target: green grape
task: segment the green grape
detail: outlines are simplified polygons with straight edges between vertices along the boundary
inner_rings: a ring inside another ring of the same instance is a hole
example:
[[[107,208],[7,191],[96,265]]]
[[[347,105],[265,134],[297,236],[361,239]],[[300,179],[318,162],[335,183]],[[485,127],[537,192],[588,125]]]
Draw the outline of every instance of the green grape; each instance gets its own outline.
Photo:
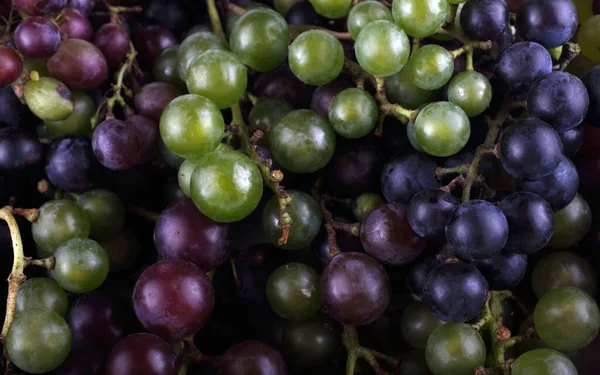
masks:
[[[335,96],[329,108],[329,121],[335,132],[346,138],[360,138],[369,134],[375,127],[379,113],[379,109],[375,100],[372,95],[362,89],[354,88],[349,88],[342,91]]]
[[[347,19],[347,28],[353,40],[356,40],[360,32],[365,26],[374,21],[381,20],[393,21],[392,15],[389,9],[381,2],[373,0],[361,2],[352,7]]]
[[[114,193],[110,191],[102,189],[95,189],[82,194],[77,201],[78,205],[83,209],[89,218],[90,228],[90,237],[97,239],[103,239],[112,236],[121,231],[125,223],[126,212],[123,204],[119,197]]]
[[[274,158],[281,166],[290,171],[298,173],[312,173],[324,167],[332,157],[335,150],[336,141],[334,133],[328,121],[311,111],[302,109],[291,111],[279,120],[271,130],[269,140]]]
[[[462,323],[447,323],[436,329],[430,336],[427,342],[425,352],[426,359],[428,366],[434,375],[472,375],[476,367],[485,365],[486,356],[486,349],[485,344],[478,332],[473,329],[470,325]]]
[[[167,148],[162,139],[163,138],[159,138],[159,151],[163,159],[168,166],[174,169],[178,169],[183,162],[186,159],[176,154]]]
[[[47,202],[40,207],[38,219],[32,225],[32,233],[34,241],[41,249],[47,253],[53,254],[58,246],[70,239],[75,238],[87,238],[90,233],[90,223],[87,214],[75,202],[67,200],[56,200]]]
[[[581,49],[581,53],[586,57],[596,62],[600,62],[600,38],[597,37],[600,35],[600,15],[595,15],[583,23],[580,28],[577,35],[577,41]]]
[[[430,36],[436,33],[444,23],[446,19],[448,4],[447,0],[393,0],[392,12],[395,23],[409,35],[416,38],[422,38]]]
[[[91,123],[91,118],[95,115],[96,109],[93,101],[86,93],[74,91],[72,94],[74,105],[72,113],[63,120],[51,121],[44,121],[43,129],[40,130],[45,138],[57,138],[66,135],[79,135],[90,136],[92,132]]]
[[[462,4],[467,1],[465,0],[448,0],[448,3],[451,4]]]
[[[341,73],[344,63],[344,53],[343,48],[339,40],[327,32],[320,30],[310,30],[302,33],[293,41],[289,49],[289,53],[288,58],[290,67],[295,76],[303,82],[312,85],[324,85],[334,80]]]
[[[288,209],[288,213],[292,220],[286,245],[279,245],[278,241],[282,236],[283,232],[279,222],[280,214],[280,207],[277,197],[272,197],[266,205],[263,212],[262,219],[262,225],[267,239],[272,243],[282,248],[287,249],[294,250],[303,248],[309,245],[317,236],[321,227],[322,221],[322,217],[317,203],[307,194],[303,192],[295,190],[287,190],[288,194],[294,199]]]
[[[593,297],[595,297],[597,290],[598,277],[595,269],[586,259],[570,252],[560,251],[546,255],[536,263],[532,276],[532,283],[533,289],[537,297],[540,298],[550,290],[565,286],[571,286],[579,288]]]
[[[285,17],[289,10],[295,3],[299,1],[300,0],[274,0],[274,6],[277,11],[284,17]]]
[[[265,98],[259,100],[256,105],[253,106],[248,116],[248,126],[252,129],[261,129],[264,133],[260,143],[269,148],[269,134],[272,127],[285,115],[294,109],[290,104],[283,100],[274,98]]]
[[[388,99],[391,103],[398,104],[406,108],[415,109],[430,101],[434,95],[436,91],[425,90],[417,86],[413,81],[409,65],[406,65],[396,74],[390,76],[385,79],[386,93]]]
[[[226,41],[215,34],[206,31],[194,33],[186,37],[178,48],[176,56],[177,69],[177,73],[181,81],[185,82],[188,69],[197,56],[206,51],[215,49],[222,50],[229,50],[229,47]]]
[[[418,115],[415,122],[415,132],[418,143],[424,151],[432,155],[440,157],[450,156],[460,151],[466,144],[470,136],[470,123],[468,118],[462,109],[454,104],[447,102],[436,102],[428,105],[421,110]]]
[[[453,26],[454,24],[454,29],[458,32],[463,32],[462,26],[460,24],[460,16],[463,8],[465,4],[465,2],[461,3],[460,3],[457,8],[455,18],[454,16],[454,21]]]
[[[341,336],[337,325],[330,319],[318,313],[316,316],[306,320],[289,322],[286,326],[283,333],[282,351],[288,363],[303,369],[311,369],[326,366],[338,352]]]
[[[279,267],[269,276],[266,288],[266,295],[270,306],[276,313],[285,319],[296,321],[305,320],[317,314],[321,307],[321,299],[319,285],[320,276],[315,270],[308,266],[301,263],[288,263]]]
[[[574,75],[581,79],[586,73],[598,65],[598,62],[593,61],[581,54],[579,54],[569,63],[565,71]]]
[[[219,108],[211,101],[199,95],[188,94],[179,97],[171,101],[163,111],[160,121],[160,135],[165,145],[173,152],[185,158],[198,158],[214,150],[221,142],[224,131],[224,120]]]
[[[196,161],[196,167],[192,175],[190,186],[191,196],[195,204],[204,215],[217,222],[233,222],[241,220],[251,214],[257,207],[263,193],[263,183],[261,174],[257,166],[245,155],[231,149],[221,148]]]
[[[567,248],[574,245],[584,238],[591,226],[592,215],[591,210],[589,205],[583,196],[578,194],[571,203],[560,211],[554,213],[555,221],[555,230],[553,235],[548,244],[548,247],[560,249]]]
[[[196,167],[196,162],[186,159],[179,168],[178,175],[178,182],[179,186],[183,192],[186,196],[191,197],[190,185],[192,176],[194,171]]]
[[[443,47],[436,45],[426,45],[417,49],[410,58],[408,65],[413,82],[419,87],[425,90],[435,90],[445,85],[451,79],[454,69],[454,60],[451,54]]]
[[[595,0],[573,0],[573,2],[577,10],[578,16],[579,24],[581,24],[585,23],[588,19],[594,15],[593,12],[593,1]]]
[[[448,101],[459,106],[469,117],[474,117],[484,112],[490,104],[492,97],[492,88],[488,79],[482,74],[475,71],[465,71],[454,77],[451,81],[447,91]]]
[[[16,303],[16,315],[20,314],[25,311],[38,308],[51,310],[63,317],[67,315],[69,303],[67,295],[55,280],[42,277],[28,279],[22,284],[18,292]]]
[[[352,7],[352,0],[309,0],[316,12],[321,15],[327,18],[332,19],[338,19],[344,17],[348,15]]]
[[[425,151],[418,142],[415,130],[415,125],[414,123],[409,121],[406,128],[407,136],[408,140],[415,150],[419,151],[417,152],[425,153]]]
[[[185,89],[186,87],[185,83],[179,75],[177,60],[177,57],[180,46],[178,45],[174,45],[164,49],[154,60],[152,69],[153,77],[156,81],[161,82],[170,83],[181,89]]]
[[[32,59],[25,59],[23,62],[23,69],[29,72],[36,71],[40,77],[52,77],[48,69],[46,60]]]
[[[390,21],[380,20],[372,22],[363,28],[356,39],[355,48],[356,57],[361,67],[370,74],[382,77],[387,77],[397,73],[403,68],[408,60],[410,52],[410,43],[406,34],[403,30]]]
[[[55,257],[55,266],[53,270],[53,274],[54,278],[62,288],[70,292],[77,293],[87,293],[100,287],[107,277],[109,270],[109,259],[106,251],[100,244],[93,240],[81,238],[73,238],[64,243],[56,250]]]
[[[424,350],[426,347],[428,339],[433,332],[444,323],[431,313],[429,309],[421,302],[413,301],[404,309],[401,318],[401,328],[405,339],[414,349]]]
[[[587,294],[577,287],[561,287],[548,291],[538,302],[534,311],[534,321],[536,330],[541,339],[551,348],[562,351],[578,350],[589,344],[596,336],[600,327],[600,311],[595,301]]]
[[[259,72],[264,72],[272,70],[279,66],[286,59],[288,52],[288,47],[290,40],[290,34],[288,25],[284,18],[278,13],[270,9],[253,9],[245,13],[236,21],[231,30],[230,35],[230,41],[231,49],[240,59],[244,64]]]
[[[227,20],[227,35],[231,34],[231,31],[234,25],[239,19],[242,15],[234,14],[236,13],[231,12]],[[269,8],[266,4],[258,2],[250,1],[248,3],[244,5],[240,5],[246,12],[253,9],[265,8]]]
[[[11,325],[6,338],[6,350],[9,358],[18,368],[29,373],[36,374],[46,373],[55,369],[65,361],[71,348],[71,332],[66,320],[54,311],[39,308],[28,310],[17,316]]]
[[[203,53],[196,58],[189,67],[186,79],[187,87],[190,93],[203,96],[214,102],[221,109],[225,109],[235,104],[241,99],[245,92],[247,87],[247,73],[245,67],[236,55],[228,51],[220,50],[211,50]]]
[[[46,77],[42,77],[37,80],[30,80],[26,82],[23,89],[23,93],[25,101],[30,110],[40,119],[46,121],[53,121],[64,120],[71,115],[74,109],[74,103],[71,91],[62,83],[54,78]]]
[[[511,367],[511,375],[578,375],[577,369],[567,356],[555,350],[542,348],[528,351],[518,357]]]
[[[352,207],[353,213],[357,220],[361,222],[374,210],[381,204],[384,203],[384,199],[380,194],[372,193],[362,193],[354,202]]]

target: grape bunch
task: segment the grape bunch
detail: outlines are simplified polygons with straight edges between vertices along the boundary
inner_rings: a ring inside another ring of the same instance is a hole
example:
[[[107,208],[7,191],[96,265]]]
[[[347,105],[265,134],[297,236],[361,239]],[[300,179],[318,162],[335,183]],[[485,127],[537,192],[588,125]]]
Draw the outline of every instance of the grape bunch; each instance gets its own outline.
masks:
[[[94,375],[417,375],[598,375],[600,312],[598,302],[600,243],[600,0],[5,0],[0,2],[0,275],[3,318],[0,371],[5,374]]]

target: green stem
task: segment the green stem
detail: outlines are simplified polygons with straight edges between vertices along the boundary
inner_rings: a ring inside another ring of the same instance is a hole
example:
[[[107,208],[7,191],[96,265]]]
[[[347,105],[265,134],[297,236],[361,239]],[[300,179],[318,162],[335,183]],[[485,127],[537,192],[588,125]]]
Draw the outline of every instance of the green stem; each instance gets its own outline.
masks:
[[[329,29],[323,27],[312,25],[297,25],[293,24],[289,26],[292,41],[300,34],[306,31],[311,30],[321,30],[326,32],[333,36],[339,40],[352,40],[351,35],[347,32],[341,32],[333,31]]]
[[[377,360],[378,359],[384,361],[395,368],[399,365],[399,361],[396,359],[371,349],[360,346],[359,341],[358,334],[355,327],[347,325],[343,325],[343,332],[342,341],[347,351],[346,375],[353,375],[354,373],[356,361],[359,359],[365,360],[373,369],[376,375],[393,375],[382,368]]]
[[[215,0],[206,0],[208,9],[209,16],[211,23],[213,31],[215,34],[225,39],[225,34],[222,26],[218,12],[216,7]]]
[[[507,329],[502,326],[502,319],[500,316],[500,307],[503,300],[508,298],[513,294],[509,291],[501,291],[497,292],[490,292],[489,307],[492,317],[488,324],[491,341],[491,347],[488,359],[494,367],[505,364],[505,351],[504,342],[509,338],[506,338],[506,333]],[[508,336],[511,334],[508,330]]]
[[[413,110],[407,109],[397,104],[393,104],[388,101],[386,94],[385,82],[384,78],[379,77],[375,77],[376,89],[376,99],[380,104],[380,108],[383,113],[387,114],[391,114],[397,118],[400,121],[404,123],[408,120],[414,122],[419,111],[420,110]]]
[[[465,70],[468,71],[474,71],[473,58],[473,48],[467,48],[466,53],[466,63]]]
[[[136,215],[143,218],[154,222],[158,220],[159,214],[141,207],[131,204],[126,204],[126,209],[127,211]]]

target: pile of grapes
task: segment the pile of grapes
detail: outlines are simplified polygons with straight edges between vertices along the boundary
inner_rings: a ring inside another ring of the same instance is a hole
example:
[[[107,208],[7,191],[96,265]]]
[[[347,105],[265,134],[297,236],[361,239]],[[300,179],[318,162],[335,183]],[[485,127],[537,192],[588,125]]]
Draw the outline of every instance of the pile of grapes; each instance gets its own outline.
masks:
[[[600,311],[598,304],[600,253],[600,0],[0,0],[0,248],[1,374],[108,375],[600,375]]]

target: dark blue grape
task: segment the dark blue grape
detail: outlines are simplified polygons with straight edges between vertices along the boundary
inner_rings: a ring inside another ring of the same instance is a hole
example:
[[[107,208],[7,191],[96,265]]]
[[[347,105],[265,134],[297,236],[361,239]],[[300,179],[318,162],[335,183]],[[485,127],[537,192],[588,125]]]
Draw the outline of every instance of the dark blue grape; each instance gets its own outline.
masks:
[[[528,0],[517,10],[517,28],[521,37],[526,40],[537,42],[548,48],[552,48],[560,46],[570,40],[574,35],[578,26],[578,18],[577,11],[572,0]]]
[[[504,131],[499,147],[500,159],[503,166],[510,175],[516,178],[527,180],[539,180],[549,175],[558,165],[562,156],[562,143],[558,134],[552,127],[543,121],[536,118],[521,119],[512,124]]]
[[[488,283],[483,275],[473,265],[462,263],[448,263],[441,265],[429,273],[423,291],[423,302],[430,310],[435,315],[440,319],[446,322],[456,323],[465,322],[476,317],[487,300],[488,287]]]
[[[579,175],[575,166],[569,158],[562,156],[558,166],[551,174],[538,181],[526,181],[520,180],[516,183],[520,190],[531,192],[537,194],[548,201],[554,212],[558,211],[567,206],[575,197],[579,188]]]
[[[382,192],[387,201],[409,203],[413,196],[423,189],[439,187],[439,183],[435,177],[435,171],[436,165],[434,161],[423,154],[412,154],[406,156],[396,157],[388,162],[384,167],[381,177],[381,182]]]
[[[441,263],[436,258],[431,256],[425,255],[417,259],[413,264],[407,275],[407,280],[408,286],[412,294],[419,299],[421,299],[423,294],[423,289],[429,275],[431,271],[438,267]]]
[[[588,110],[589,100],[587,91],[581,80],[572,74],[559,71],[555,71],[548,74],[542,78],[537,80],[530,88],[527,99],[527,108],[530,116],[537,117],[551,125],[559,132],[563,132],[571,129],[579,125],[586,115]]]
[[[469,260],[489,258],[500,252],[506,243],[509,232],[509,228],[507,220],[502,211],[492,204],[486,201],[480,200],[473,200],[461,204],[452,214],[446,228],[446,238],[454,253],[462,258]]]
[[[9,127],[19,127],[34,128],[39,121],[35,117],[29,110],[27,106],[21,103],[12,90],[11,86],[8,85],[0,87],[0,128]]]
[[[487,281],[491,290],[507,290],[516,287],[522,279],[526,271],[528,262],[527,255],[521,254],[508,253],[503,251],[491,258],[470,263],[480,271]]]
[[[449,193],[438,189],[426,189],[415,195],[411,200],[408,209],[408,218],[411,228],[420,236],[429,239],[434,239],[443,237],[450,216],[459,203],[458,199],[453,196]]]
[[[536,194],[528,192],[518,192],[508,196],[500,202],[499,207],[506,217],[509,225],[509,235],[505,246],[505,250],[513,253],[524,254],[532,254],[544,248],[551,238],[554,231],[554,214],[550,205],[546,200]]]
[[[48,152],[46,164],[46,173],[50,181],[60,189],[71,191],[78,191],[90,189],[96,185],[100,170],[100,166],[95,157],[92,150],[92,146],[89,138],[82,136],[66,136],[52,141]]]
[[[25,130],[18,128],[5,128],[0,130],[0,170],[4,171],[13,172],[19,171],[39,164],[42,160],[42,147],[37,139],[29,134]]]
[[[549,53],[542,45],[532,42],[520,42],[512,45],[505,50],[500,59],[495,69],[495,77],[505,84],[510,91],[516,93],[526,93],[534,82],[552,71],[553,64],[552,59]]]
[[[590,102],[589,108],[586,119],[591,124],[600,127],[600,66],[596,66],[585,74],[582,79],[588,91]]]
[[[583,144],[584,130],[583,126],[581,124],[565,132],[559,133],[563,146],[563,154],[568,157],[572,157],[576,154]]]
[[[113,170],[126,170],[138,163],[142,154],[142,143],[135,127],[131,126],[120,120],[114,119],[107,119],[99,124],[95,129],[92,138],[92,146],[94,154],[100,163],[106,167]]]
[[[510,15],[508,6],[504,0],[467,0],[462,9],[460,15],[460,24],[465,33],[474,40],[495,40],[500,37],[507,27],[509,23]]]

